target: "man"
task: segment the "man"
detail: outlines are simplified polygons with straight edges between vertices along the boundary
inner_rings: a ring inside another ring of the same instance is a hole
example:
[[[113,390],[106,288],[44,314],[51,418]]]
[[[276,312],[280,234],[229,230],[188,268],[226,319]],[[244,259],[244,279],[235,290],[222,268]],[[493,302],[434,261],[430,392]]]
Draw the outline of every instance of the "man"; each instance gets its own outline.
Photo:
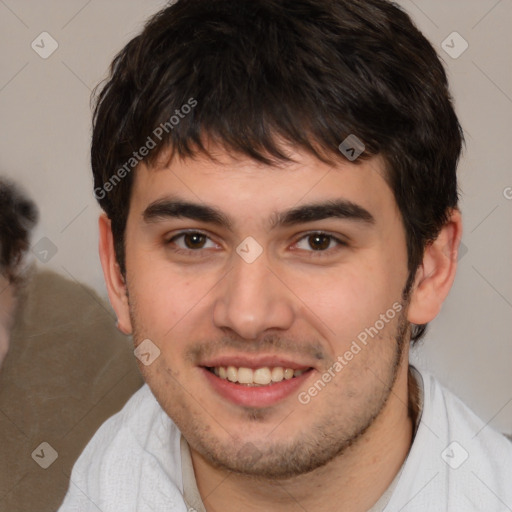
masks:
[[[119,413],[103,425],[75,465],[67,497],[60,510],[352,511],[501,510],[512,508],[512,445],[486,425],[427,372],[408,366],[409,342],[416,342],[439,311],[452,285],[462,230],[455,171],[462,146],[462,133],[451,103],[445,73],[434,50],[401,9],[383,0],[280,0],[181,0],[158,13],[115,59],[96,106],[91,154],[96,196],[105,212],[100,219],[100,254],[108,289],[121,331],[134,336],[135,350],[146,384]]]

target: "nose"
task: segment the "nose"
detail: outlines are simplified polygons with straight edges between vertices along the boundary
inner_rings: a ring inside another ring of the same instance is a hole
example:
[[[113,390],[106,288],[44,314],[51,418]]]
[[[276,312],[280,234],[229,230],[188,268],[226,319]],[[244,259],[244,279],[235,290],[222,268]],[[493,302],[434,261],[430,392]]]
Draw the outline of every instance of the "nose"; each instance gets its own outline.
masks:
[[[288,330],[293,323],[295,315],[294,302],[294,296],[277,270],[271,269],[265,252],[252,263],[248,263],[236,254],[233,257],[234,263],[230,270],[217,289],[217,297],[214,304],[213,319],[214,323],[218,328],[231,330],[244,339],[254,340],[270,329]]]

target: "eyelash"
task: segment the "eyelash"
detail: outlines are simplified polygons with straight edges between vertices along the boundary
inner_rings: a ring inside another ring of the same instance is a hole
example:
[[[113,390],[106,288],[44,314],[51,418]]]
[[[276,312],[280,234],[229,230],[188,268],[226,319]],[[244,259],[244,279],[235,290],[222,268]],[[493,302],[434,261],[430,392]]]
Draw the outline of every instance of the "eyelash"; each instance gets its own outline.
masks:
[[[326,254],[330,254],[332,250],[340,249],[340,247],[345,247],[349,245],[346,242],[329,233],[318,231],[313,231],[305,234],[294,243],[294,245],[305,239],[314,235],[318,235],[329,238],[330,242],[332,241],[336,242],[338,247],[322,250],[317,250],[305,251],[310,254],[307,256],[313,258],[323,256]],[[166,241],[166,245],[171,245],[178,239],[187,235],[199,235],[211,240],[211,239],[207,234],[200,231],[182,231]],[[184,255],[196,257],[206,257],[202,248],[196,250],[192,249],[172,248],[173,252]]]

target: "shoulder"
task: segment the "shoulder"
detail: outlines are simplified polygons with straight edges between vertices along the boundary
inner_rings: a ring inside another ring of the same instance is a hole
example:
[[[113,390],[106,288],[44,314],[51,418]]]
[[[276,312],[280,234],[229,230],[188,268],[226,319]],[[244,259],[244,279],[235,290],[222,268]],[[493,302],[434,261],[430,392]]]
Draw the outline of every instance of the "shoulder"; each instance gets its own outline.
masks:
[[[471,454],[481,464],[491,461],[493,468],[509,469],[508,477],[512,476],[512,443],[503,435],[490,426],[489,422],[485,422],[457,396],[445,387],[432,375],[428,372],[420,370],[425,388],[425,420],[430,419],[440,430],[447,440],[458,438],[460,443],[464,443],[468,452],[468,459]],[[495,454],[500,456],[495,458]]]
[[[441,384],[435,377],[425,370],[416,369],[415,375],[420,378],[423,389],[423,407],[418,428],[397,487],[389,504],[392,508],[406,506],[408,511],[438,510],[495,511],[503,510],[503,503],[512,508],[512,443],[480,418],[453,393]]]
[[[72,470],[70,486],[60,511],[89,510],[85,505],[92,502],[104,512],[120,510],[159,510],[159,503],[176,504],[168,510],[181,510],[182,479],[181,474],[180,441],[180,431],[161,408],[148,386],[144,384],[129,400],[120,412],[108,419],[98,430],[80,456]]]

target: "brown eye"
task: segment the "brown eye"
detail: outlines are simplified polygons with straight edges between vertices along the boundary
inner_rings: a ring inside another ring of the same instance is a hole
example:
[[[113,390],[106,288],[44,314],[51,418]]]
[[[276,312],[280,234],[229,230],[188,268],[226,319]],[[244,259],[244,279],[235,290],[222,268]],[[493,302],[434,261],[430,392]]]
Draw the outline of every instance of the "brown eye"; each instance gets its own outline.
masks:
[[[330,234],[321,232],[314,233],[311,233],[301,238],[296,244],[297,248],[310,253],[310,255],[314,255],[314,253],[318,253],[319,257],[323,253],[331,253],[331,250],[339,249],[342,246],[347,246],[347,243]]]
[[[312,234],[314,235],[309,235],[308,240],[310,246],[315,250],[324,250],[328,249],[331,242],[331,238],[327,235],[321,234]]]
[[[208,249],[217,247],[215,243],[204,233],[191,231],[189,232],[182,232],[171,238],[166,244],[177,247],[173,250],[177,252],[190,252],[188,253],[197,252],[202,252],[201,249]]]
[[[202,248],[206,241],[206,236],[199,233],[188,233],[183,235],[183,239],[187,248],[191,249],[195,249]]]

